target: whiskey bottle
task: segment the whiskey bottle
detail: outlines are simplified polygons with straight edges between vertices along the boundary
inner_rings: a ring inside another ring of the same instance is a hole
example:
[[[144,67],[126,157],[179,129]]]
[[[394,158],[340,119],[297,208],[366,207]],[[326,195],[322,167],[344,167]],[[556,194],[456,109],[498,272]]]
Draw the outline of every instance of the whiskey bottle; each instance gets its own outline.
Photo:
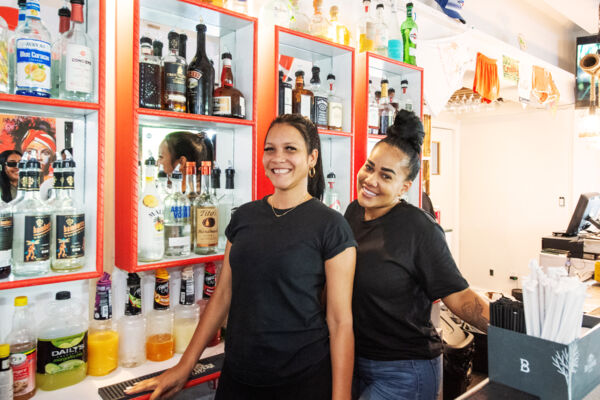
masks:
[[[328,94],[321,88],[320,72],[320,68],[316,66],[312,66],[312,77],[310,81],[312,90],[314,95],[313,98],[313,108],[311,114],[311,120],[318,128],[327,129],[328,125]]]
[[[232,58],[231,53],[227,52],[222,54],[223,69],[221,75],[221,86],[214,91],[214,102],[213,115],[218,116],[245,119],[245,100],[243,95],[239,90],[234,87],[234,80],[231,66]]]
[[[24,25],[26,21],[27,9],[26,4],[26,0],[18,0],[18,23],[13,34],[10,36],[8,45],[9,67],[7,72],[8,74],[9,94],[15,94],[16,68],[16,32]]]
[[[197,49],[188,69],[186,85],[188,112],[195,114],[208,115],[213,115],[213,98],[215,74],[214,68],[211,63],[206,53],[206,33],[207,27],[203,24],[196,25],[197,35]]]
[[[327,121],[328,129],[331,130],[341,131],[343,123],[343,106],[342,99],[336,95],[335,90],[335,75],[330,73],[327,77],[329,87]]]
[[[71,12],[65,1],[62,7],[58,10],[59,22],[59,38],[54,43],[52,49],[52,81],[51,98],[58,98],[60,93],[60,68],[61,50],[60,46],[63,33],[68,32],[70,28]]]
[[[138,204],[138,261],[157,261],[163,258],[164,252],[164,232],[163,205],[160,200],[154,180],[156,172],[156,163],[151,154],[145,162],[145,185]]]
[[[165,256],[172,257],[188,256],[190,253],[191,241],[190,236],[191,232],[190,221],[190,203],[186,195],[182,193],[181,189],[183,176],[179,169],[179,164],[171,175],[171,180],[173,188],[172,192],[165,200],[164,215],[165,235],[164,240]]]
[[[153,54],[154,52],[152,39],[144,36],[140,40],[139,78],[139,106],[144,108],[161,109],[162,85],[162,75],[161,61],[160,57]],[[162,47],[160,51],[162,54]]]
[[[211,194],[210,186],[211,174],[211,161],[202,161],[202,192],[197,198],[194,204],[196,222],[195,233],[196,239],[194,249],[195,253],[204,255],[215,253],[218,245],[218,215],[217,204],[214,198]]]
[[[72,25],[70,30],[62,35],[59,46],[61,51],[60,72],[60,97],[68,100],[83,101],[89,102],[93,101],[94,89],[94,59],[92,49],[94,45],[92,39],[87,35],[84,21],[83,12],[84,0],[71,0],[71,19]]]
[[[172,31],[168,33],[169,47],[169,54],[163,58],[163,73],[162,108],[166,110],[180,112],[186,112],[186,61],[178,55],[179,41],[179,36],[176,32]]]
[[[314,13],[310,20],[309,29],[309,33],[314,36],[324,39],[328,39],[328,36],[330,24],[329,22],[322,13],[322,8],[323,0],[313,0]]]
[[[51,218],[51,209],[40,198],[39,194],[41,166],[34,153],[31,153],[26,165],[27,173],[26,179],[27,183],[23,199],[12,208],[14,225],[12,257],[13,261],[13,273],[17,276],[33,276],[47,273],[50,268]]]
[[[294,89],[292,92],[292,113],[301,115],[309,119],[311,119],[312,110],[313,106],[313,100],[314,96],[312,91],[304,88],[304,71],[300,70],[295,73],[296,79],[296,84]]]
[[[279,86],[278,105],[279,115],[288,114],[292,114],[292,85],[288,82],[284,82],[283,78],[284,76],[284,72],[279,70]]]
[[[84,209],[80,203],[76,200],[75,193],[75,162],[71,159],[69,154],[68,158],[62,162],[62,185],[58,195],[57,199],[54,203],[54,214],[52,218],[52,270],[56,272],[67,272],[81,269],[85,264],[85,216]]]
[[[186,162],[186,176],[185,195],[188,199],[190,203],[191,210],[190,215],[190,222],[191,228],[190,243],[192,249],[195,242],[196,221],[195,216],[195,210],[194,206],[196,198],[198,197],[196,179],[196,162]]]
[[[51,49],[52,39],[50,34],[40,18],[40,7],[39,0],[27,0],[27,13],[25,23],[15,31],[16,65],[15,73],[16,87],[15,94],[24,95],[42,97],[50,97],[52,71],[51,70]]]

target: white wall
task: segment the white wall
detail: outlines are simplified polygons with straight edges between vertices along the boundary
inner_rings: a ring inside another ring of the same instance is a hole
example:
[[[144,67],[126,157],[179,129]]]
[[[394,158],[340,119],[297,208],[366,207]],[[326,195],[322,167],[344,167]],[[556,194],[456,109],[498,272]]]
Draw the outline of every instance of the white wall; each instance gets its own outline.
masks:
[[[507,291],[517,285],[508,279],[510,275],[527,275],[528,260],[537,257],[541,247],[541,237],[557,230],[566,229],[572,208],[572,159],[574,115],[573,110],[562,110],[555,113],[546,110],[519,112],[518,106],[507,105],[493,115],[481,113],[462,118],[460,133],[460,262],[459,267],[472,286]],[[566,197],[566,207],[559,207],[559,196]],[[490,278],[489,269],[494,269],[494,276]]]

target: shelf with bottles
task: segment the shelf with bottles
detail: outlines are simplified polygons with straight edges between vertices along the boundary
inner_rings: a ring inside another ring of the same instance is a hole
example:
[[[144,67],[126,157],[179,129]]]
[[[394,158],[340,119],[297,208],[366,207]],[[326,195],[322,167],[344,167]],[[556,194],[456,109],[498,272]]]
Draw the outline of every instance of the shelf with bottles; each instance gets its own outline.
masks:
[[[178,1],[139,0],[139,20],[135,18],[133,53],[141,55],[134,67],[135,102],[140,105],[138,111],[144,114],[145,108],[167,110],[180,113],[180,117],[195,120],[199,116],[255,121],[254,98],[254,87],[255,77],[254,64],[247,61],[256,59],[256,19],[233,11],[194,0]],[[177,48],[174,52],[179,58],[172,56],[170,31],[177,32],[179,39],[175,39]],[[140,41],[144,36],[153,41],[151,46]],[[156,49],[156,42],[160,42],[163,51]],[[203,81],[212,75],[215,82]],[[148,49],[149,55],[144,57],[144,49]],[[201,32],[197,30],[201,23],[204,27]],[[197,50],[204,55],[196,57]],[[173,71],[167,73],[167,64]],[[194,64],[194,58],[199,62]]]

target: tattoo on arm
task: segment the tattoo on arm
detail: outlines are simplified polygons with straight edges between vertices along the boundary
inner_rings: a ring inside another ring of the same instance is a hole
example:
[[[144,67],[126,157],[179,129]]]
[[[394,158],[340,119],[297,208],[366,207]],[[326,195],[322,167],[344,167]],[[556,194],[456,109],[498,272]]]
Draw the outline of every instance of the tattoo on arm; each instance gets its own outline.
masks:
[[[466,302],[462,304],[461,309],[462,313],[461,317],[462,319],[476,327],[483,332],[487,332],[488,328],[488,321],[483,315],[483,307],[488,305],[483,304],[479,299],[475,298]]]

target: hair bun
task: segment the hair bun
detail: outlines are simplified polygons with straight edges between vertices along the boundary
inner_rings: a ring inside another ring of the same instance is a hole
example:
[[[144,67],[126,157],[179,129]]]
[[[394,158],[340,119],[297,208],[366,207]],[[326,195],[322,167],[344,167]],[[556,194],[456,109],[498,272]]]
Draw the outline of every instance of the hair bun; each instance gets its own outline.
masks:
[[[425,135],[423,125],[418,116],[413,112],[405,110],[400,110],[396,115],[392,126],[388,130],[387,135],[391,136],[395,139],[400,139],[410,143],[413,148],[419,153],[420,153],[424,138]]]

